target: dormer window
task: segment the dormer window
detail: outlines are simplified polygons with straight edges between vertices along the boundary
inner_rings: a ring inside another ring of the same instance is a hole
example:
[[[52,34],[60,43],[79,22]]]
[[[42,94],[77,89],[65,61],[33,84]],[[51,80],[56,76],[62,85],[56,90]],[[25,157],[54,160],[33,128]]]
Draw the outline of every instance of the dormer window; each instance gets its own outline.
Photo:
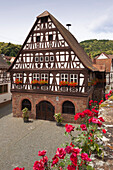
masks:
[[[37,36],[36,38],[36,42],[40,42],[40,36]]]
[[[53,35],[51,35],[53,34],[49,35],[48,39],[50,40],[48,41],[53,41]]]

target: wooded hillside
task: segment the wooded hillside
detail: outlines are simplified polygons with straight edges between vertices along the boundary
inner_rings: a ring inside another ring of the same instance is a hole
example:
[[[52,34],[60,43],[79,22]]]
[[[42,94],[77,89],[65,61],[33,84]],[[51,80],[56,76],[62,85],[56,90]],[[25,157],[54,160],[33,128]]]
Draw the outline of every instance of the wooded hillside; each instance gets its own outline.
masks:
[[[0,54],[5,54],[7,56],[11,56],[16,57],[17,54],[21,47],[21,45],[16,45],[9,42],[9,43],[0,42]]]
[[[107,54],[113,54],[113,40],[101,40],[93,39],[91,40],[87,40],[80,42],[80,45],[84,48],[85,52],[89,55],[90,53],[91,57],[94,57],[100,54],[102,53],[100,52],[105,52]],[[17,54],[21,47],[21,45],[16,45],[9,42],[9,43],[0,42],[0,54],[4,54],[8,56],[12,56],[16,57]]]
[[[91,57],[94,57],[102,53],[103,52],[105,52],[107,54],[113,54],[113,40],[101,40],[93,39],[91,40],[87,40],[80,42],[80,45],[83,47],[85,51],[88,55],[91,54]]]

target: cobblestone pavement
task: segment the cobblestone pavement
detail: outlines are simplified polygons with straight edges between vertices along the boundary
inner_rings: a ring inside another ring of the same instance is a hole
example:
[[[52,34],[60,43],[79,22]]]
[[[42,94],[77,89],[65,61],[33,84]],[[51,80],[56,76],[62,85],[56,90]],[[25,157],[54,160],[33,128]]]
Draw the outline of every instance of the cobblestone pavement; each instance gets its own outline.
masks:
[[[29,123],[24,123],[22,118],[14,118],[12,114],[8,114],[7,113],[5,117],[3,113],[0,119],[0,170],[13,170],[14,167],[18,166],[22,167],[24,166],[26,170],[32,170],[33,165],[34,161],[38,160],[38,150],[41,150],[46,149],[47,151],[47,155],[49,158],[53,157],[56,151],[56,148],[66,141],[70,142],[68,137],[64,135],[64,131],[65,133],[64,127],[60,127],[56,126],[56,123],[51,121],[35,120]],[[5,106],[5,111],[9,108],[10,111],[11,104],[10,106]],[[0,107],[0,111],[4,109],[3,108],[1,109]],[[77,132],[73,132],[76,134],[77,136]]]

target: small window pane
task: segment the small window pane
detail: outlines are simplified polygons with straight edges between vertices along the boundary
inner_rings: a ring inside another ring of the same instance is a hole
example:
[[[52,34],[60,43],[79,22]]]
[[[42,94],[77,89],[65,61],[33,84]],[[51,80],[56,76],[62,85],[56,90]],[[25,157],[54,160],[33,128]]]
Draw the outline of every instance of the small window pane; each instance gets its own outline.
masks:
[[[37,57],[35,57],[35,62],[38,62],[39,60],[39,58]]]
[[[40,62],[43,62],[43,57],[40,57]]]
[[[40,42],[40,36],[37,36],[36,39],[37,42]]]
[[[51,55],[50,61],[54,61],[54,57],[52,56]]]
[[[49,57],[45,57],[45,60],[46,62],[49,61]]]
[[[52,41],[53,39],[53,35],[49,35],[49,41]]]

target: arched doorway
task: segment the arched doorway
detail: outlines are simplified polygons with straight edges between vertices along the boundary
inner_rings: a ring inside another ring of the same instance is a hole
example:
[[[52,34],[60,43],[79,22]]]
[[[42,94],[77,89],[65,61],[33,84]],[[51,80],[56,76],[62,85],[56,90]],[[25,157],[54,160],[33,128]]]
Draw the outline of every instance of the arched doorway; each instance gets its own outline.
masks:
[[[75,114],[75,107],[73,103],[69,101],[65,101],[62,105],[62,113],[71,114]]]
[[[28,108],[29,111],[31,111],[31,103],[28,99],[24,99],[22,102],[22,106],[21,109],[22,111],[25,107]]]
[[[40,103],[36,105],[36,119],[49,120],[53,121],[54,119],[54,107],[50,102],[46,101],[41,101]]]

